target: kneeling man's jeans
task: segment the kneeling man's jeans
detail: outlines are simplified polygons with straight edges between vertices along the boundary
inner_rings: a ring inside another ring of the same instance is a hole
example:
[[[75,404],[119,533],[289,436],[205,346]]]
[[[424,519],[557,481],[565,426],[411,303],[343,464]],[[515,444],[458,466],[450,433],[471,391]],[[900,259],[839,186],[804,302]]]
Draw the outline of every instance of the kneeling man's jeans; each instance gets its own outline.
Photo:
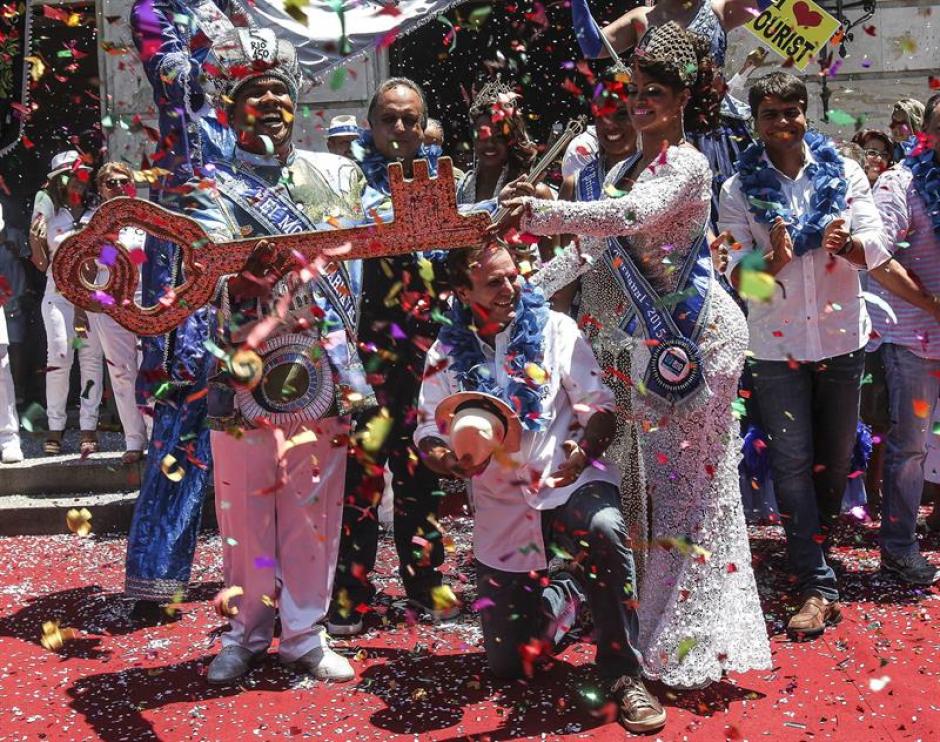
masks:
[[[544,639],[548,628],[558,621],[571,600],[582,601],[586,598],[593,614],[597,650],[596,663],[599,674],[609,681],[624,675],[639,677],[641,673],[640,655],[637,649],[638,623],[635,608],[635,566],[627,532],[621,513],[618,487],[610,483],[592,482],[578,488],[563,506],[543,512],[544,545],[554,544],[573,556],[586,555],[580,562],[586,579],[579,582],[566,573],[560,573],[543,587],[547,573],[516,573],[501,571],[477,562],[478,593],[483,605],[481,612],[485,651],[491,671],[499,677],[517,677],[523,673],[522,651],[531,641]]]

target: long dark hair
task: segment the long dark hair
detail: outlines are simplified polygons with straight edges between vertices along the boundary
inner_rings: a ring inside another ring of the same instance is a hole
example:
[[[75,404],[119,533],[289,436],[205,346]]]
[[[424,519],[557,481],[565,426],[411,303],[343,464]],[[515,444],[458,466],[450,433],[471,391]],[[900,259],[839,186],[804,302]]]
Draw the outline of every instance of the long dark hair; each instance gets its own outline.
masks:
[[[56,212],[63,208],[71,208],[68,197],[67,191],[69,180],[75,174],[71,172],[63,172],[55,175],[48,179],[45,189],[51,200]],[[82,200],[82,205],[87,208],[92,202],[94,195],[90,187],[86,187]]]
[[[668,87],[677,92],[688,88],[692,96],[684,110],[684,128],[687,133],[707,133],[717,128],[719,121],[721,94],[718,88],[720,81],[719,73],[710,52],[710,45],[706,38],[698,34],[687,32],[697,58],[697,73],[694,81],[691,85],[682,79],[675,64],[639,54],[634,55],[632,61],[639,69],[659,83]]]

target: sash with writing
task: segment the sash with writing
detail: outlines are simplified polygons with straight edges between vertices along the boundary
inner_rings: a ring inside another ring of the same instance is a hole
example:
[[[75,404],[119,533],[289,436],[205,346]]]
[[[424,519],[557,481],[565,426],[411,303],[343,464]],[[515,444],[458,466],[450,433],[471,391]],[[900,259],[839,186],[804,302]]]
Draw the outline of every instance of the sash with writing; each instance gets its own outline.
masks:
[[[293,203],[285,189],[275,188],[259,177],[235,166],[232,171],[227,172],[217,165],[216,186],[220,192],[231,200],[253,220],[261,233],[271,235],[318,231],[318,227],[300,207]],[[351,338],[355,337],[358,320],[358,309],[356,292],[346,267],[340,260],[327,265],[327,270],[318,276],[317,286],[330,306],[339,317]]]
[[[339,320],[346,329],[346,343],[328,343],[325,348],[332,367],[338,378],[340,388],[336,398],[341,415],[375,404],[374,393],[367,381],[355,346],[358,318],[358,286],[354,285],[346,266],[341,260],[329,264],[319,276],[316,285],[325,301],[321,305],[328,322]],[[216,163],[216,187],[254,222],[258,234],[277,235],[319,230],[317,224],[299,207],[292,201],[286,189],[274,187],[256,175],[233,164],[220,165]]]
[[[631,256],[623,237],[610,237],[603,259],[622,292],[630,301],[632,310],[620,325],[623,330],[639,325],[650,344],[651,357],[644,378],[647,391],[672,404],[687,400],[703,383],[702,361],[697,342],[703,328],[709,305],[713,268],[708,242],[704,231],[693,245],[680,271],[676,292],[666,297],[661,297],[645,278]],[[602,187],[597,159],[585,167],[579,179],[579,199],[594,200],[600,197]]]

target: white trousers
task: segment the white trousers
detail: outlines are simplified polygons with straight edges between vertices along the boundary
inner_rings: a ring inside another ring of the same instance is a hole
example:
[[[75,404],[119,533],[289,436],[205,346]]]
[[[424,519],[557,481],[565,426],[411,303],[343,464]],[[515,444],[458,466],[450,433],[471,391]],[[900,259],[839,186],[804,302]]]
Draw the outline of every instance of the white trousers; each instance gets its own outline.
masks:
[[[15,392],[7,344],[0,344],[0,450],[9,446],[20,446],[19,425],[17,413]]]
[[[73,325],[75,308],[63,298],[45,295],[42,304],[42,313],[47,339],[46,403],[49,431],[64,431],[66,424],[66,407],[69,389],[69,379],[74,356],[74,343],[76,336]],[[98,412],[102,396],[103,369],[101,344],[95,332],[90,328],[79,350],[82,391],[80,403],[80,429],[87,431],[97,430]]]
[[[103,352],[125,438],[125,449],[130,450],[146,450],[148,437],[144,418],[136,404],[135,386],[139,365],[136,335],[120,325],[107,315],[99,313],[88,313],[90,330],[98,340]]]
[[[236,645],[258,653],[268,649],[273,637],[275,610],[267,599],[277,598],[282,630],[278,651],[284,662],[292,662],[327,642],[321,622],[328,612],[339,546],[347,453],[345,445],[332,445],[333,436],[349,431],[348,418],[328,418],[311,425],[317,440],[303,442],[304,431],[294,432],[292,440],[280,429],[247,430],[239,439],[224,432],[211,431],[217,518],[223,543],[223,569],[226,586],[241,586],[245,595],[230,602],[238,607],[238,614],[231,618],[231,630],[222,636],[222,647]]]

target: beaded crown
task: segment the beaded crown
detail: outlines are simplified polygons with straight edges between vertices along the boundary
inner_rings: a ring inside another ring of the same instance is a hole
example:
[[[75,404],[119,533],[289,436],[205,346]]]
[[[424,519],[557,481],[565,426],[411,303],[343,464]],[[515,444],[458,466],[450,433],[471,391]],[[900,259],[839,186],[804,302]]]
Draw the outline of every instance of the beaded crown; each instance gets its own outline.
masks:
[[[694,85],[698,72],[698,60],[691,36],[688,31],[675,22],[671,22],[650,28],[644,35],[637,46],[635,57],[661,63],[674,69],[684,84],[688,86]]]

